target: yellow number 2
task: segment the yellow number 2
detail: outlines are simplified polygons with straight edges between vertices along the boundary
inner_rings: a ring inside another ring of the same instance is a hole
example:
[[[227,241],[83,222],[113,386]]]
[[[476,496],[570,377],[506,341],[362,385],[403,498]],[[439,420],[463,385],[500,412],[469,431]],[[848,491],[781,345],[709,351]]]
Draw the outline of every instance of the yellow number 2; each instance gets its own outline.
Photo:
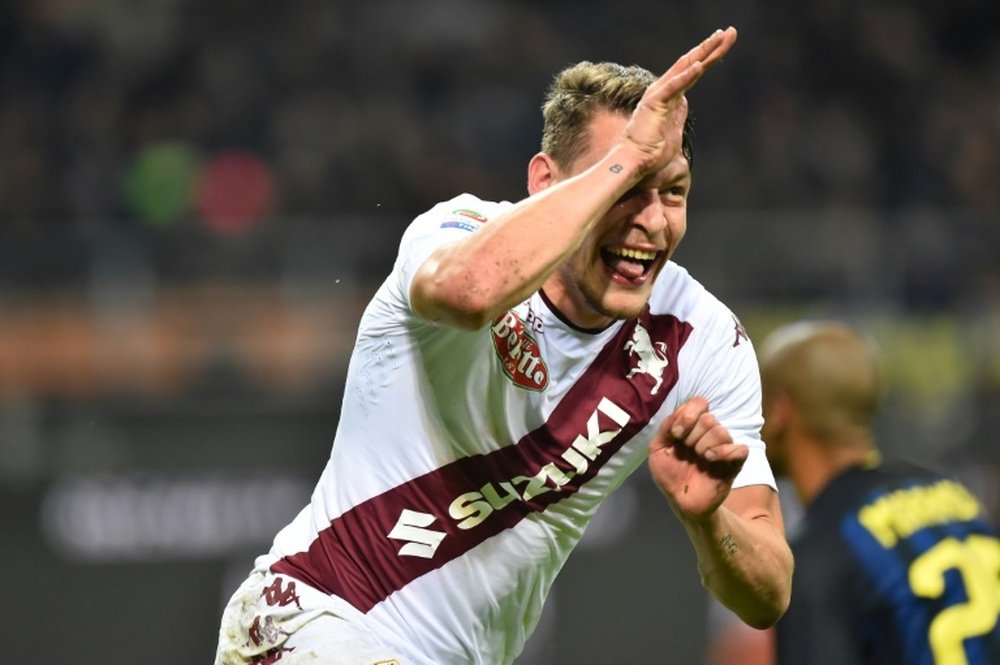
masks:
[[[939,598],[945,591],[945,572],[954,569],[960,573],[968,596],[967,602],[948,607],[935,616],[930,625],[929,638],[935,665],[968,665],[962,640],[991,632],[1000,616],[1000,541],[992,537],[973,534],[962,541],[951,537],[944,539],[915,560],[909,570],[910,587],[918,597]]]

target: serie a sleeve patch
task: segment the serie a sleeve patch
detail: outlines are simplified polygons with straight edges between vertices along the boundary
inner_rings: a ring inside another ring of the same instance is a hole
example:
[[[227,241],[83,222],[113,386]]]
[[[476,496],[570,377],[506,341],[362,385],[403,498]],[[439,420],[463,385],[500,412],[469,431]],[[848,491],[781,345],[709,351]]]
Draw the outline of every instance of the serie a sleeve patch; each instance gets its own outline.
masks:
[[[441,223],[440,228],[456,228],[471,232],[477,230],[480,225],[487,222],[488,218],[480,213],[472,209],[460,208],[451,211],[446,219]]]

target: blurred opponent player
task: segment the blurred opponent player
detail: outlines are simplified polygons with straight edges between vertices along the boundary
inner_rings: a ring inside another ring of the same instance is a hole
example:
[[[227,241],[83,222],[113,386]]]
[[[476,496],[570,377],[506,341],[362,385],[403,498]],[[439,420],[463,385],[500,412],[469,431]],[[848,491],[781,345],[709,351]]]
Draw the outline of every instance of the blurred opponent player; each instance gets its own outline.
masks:
[[[641,68],[583,62],[559,74],[547,98],[542,151],[528,162],[529,197],[516,204],[487,202],[466,193],[416,218],[403,236],[394,269],[365,311],[349,367],[344,402],[331,456],[309,504],[276,538],[224,611],[216,663],[433,664],[511,664],[537,623],[547,591],[602,500],[638,467],[646,464],[690,538],[705,585],[728,606],[757,627],[773,624],[787,606],[792,566],[771,473],[760,438],[760,385],[755,353],[731,312],[670,259],[686,228],[686,205],[691,179],[685,92],[730,49],[737,33],[719,30],[679,60],[659,79]],[[649,576],[672,575],[651,560]]]
[[[765,341],[761,353],[765,419],[764,435],[775,470],[789,476],[806,511],[801,520],[790,528],[796,567],[791,606],[775,630],[778,665],[996,665],[1000,660],[1000,541],[989,525],[979,503],[963,485],[947,477],[909,464],[880,462],[873,440],[872,425],[881,394],[874,349],[853,329],[835,322],[804,322],[780,328]],[[759,663],[774,662],[771,635],[734,626],[715,639],[713,665],[728,665],[723,656],[727,641]],[[746,663],[749,657],[727,663]]]

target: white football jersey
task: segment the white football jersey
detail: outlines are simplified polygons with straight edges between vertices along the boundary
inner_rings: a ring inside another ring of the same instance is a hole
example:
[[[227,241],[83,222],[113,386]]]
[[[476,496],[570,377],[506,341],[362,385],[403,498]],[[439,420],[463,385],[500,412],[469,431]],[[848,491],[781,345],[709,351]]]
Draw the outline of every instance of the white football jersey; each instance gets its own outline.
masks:
[[[325,592],[340,614],[354,618],[411,662],[431,665],[512,663],[539,619],[546,593],[602,501],[646,460],[648,443],[660,421],[691,396],[702,395],[736,442],[749,445],[750,455],[733,485],[775,484],[759,434],[762,425],[759,376],[755,352],[735,316],[676,263],[665,265],[644,314],[598,331],[582,331],[567,323],[540,292],[474,333],[433,325],[414,316],[409,305],[410,284],[418,267],[438,245],[474,232],[512,204],[487,202],[466,194],[440,204],[414,220],[402,238],[395,267],[364,312],[348,371],[342,411],[330,459],[307,507],[276,538],[265,565]]]

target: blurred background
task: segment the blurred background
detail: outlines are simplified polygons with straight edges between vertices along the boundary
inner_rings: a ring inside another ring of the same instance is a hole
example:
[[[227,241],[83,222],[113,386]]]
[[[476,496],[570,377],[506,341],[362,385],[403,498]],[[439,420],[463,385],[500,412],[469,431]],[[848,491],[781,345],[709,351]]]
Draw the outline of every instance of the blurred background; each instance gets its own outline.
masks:
[[[495,200],[523,197],[527,159],[538,149],[541,97],[554,71],[579,59],[614,60],[660,70],[717,26],[736,25],[741,34],[733,53],[689,94],[697,128],[688,235],[675,257],[734,309],[758,342],[776,325],[799,317],[847,319],[867,329],[882,346],[890,396],[878,430],[883,449],[957,473],[996,515],[1000,508],[1000,37],[1000,4],[986,0],[871,0],[667,2],[393,0],[260,3],[177,0],[5,0],[0,6],[0,607],[5,661],[29,663],[211,663],[221,607],[274,534],[304,504],[326,459],[337,422],[345,365],[361,310],[391,266],[401,231],[416,214],[464,190]],[[700,663],[707,639],[706,604],[686,538],[642,472],[611,498],[559,581],[541,626],[519,663]]]

